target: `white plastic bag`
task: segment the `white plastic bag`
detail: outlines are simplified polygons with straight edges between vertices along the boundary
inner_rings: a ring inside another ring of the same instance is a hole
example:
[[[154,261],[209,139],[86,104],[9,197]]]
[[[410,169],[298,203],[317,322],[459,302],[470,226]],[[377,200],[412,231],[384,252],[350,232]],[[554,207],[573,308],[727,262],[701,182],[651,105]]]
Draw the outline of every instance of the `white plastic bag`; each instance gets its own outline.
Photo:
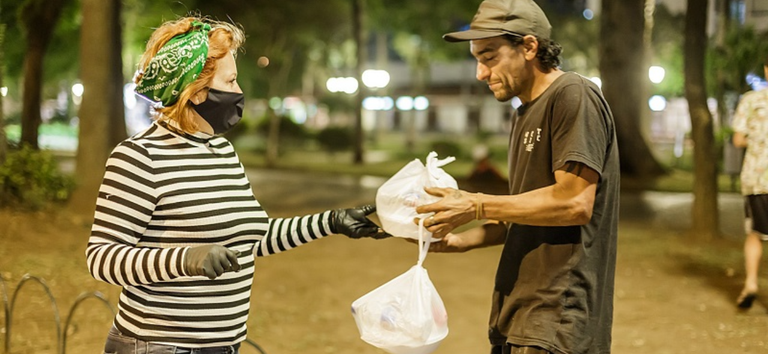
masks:
[[[439,197],[431,196],[424,191],[424,187],[443,187],[458,188],[456,180],[440,167],[456,160],[453,156],[438,161],[437,153],[431,151],[426,158],[426,166],[417,158],[405,166],[394,175],[378,189],[376,197],[377,215],[381,222],[383,229],[394,236],[417,239],[421,228],[413,222],[416,217],[423,218],[427,216],[417,214],[415,208],[420,205],[427,204],[439,201]],[[427,235],[426,239],[431,239],[431,232],[425,231]]]
[[[393,354],[428,354],[435,350],[448,334],[447,315],[443,302],[429,278],[426,269],[421,266],[427,253],[429,242],[424,242],[423,235],[427,233],[422,231],[422,238],[419,242],[419,259],[417,264],[401,275],[354,301],[352,305],[352,312],[362,339],[366,342]]]

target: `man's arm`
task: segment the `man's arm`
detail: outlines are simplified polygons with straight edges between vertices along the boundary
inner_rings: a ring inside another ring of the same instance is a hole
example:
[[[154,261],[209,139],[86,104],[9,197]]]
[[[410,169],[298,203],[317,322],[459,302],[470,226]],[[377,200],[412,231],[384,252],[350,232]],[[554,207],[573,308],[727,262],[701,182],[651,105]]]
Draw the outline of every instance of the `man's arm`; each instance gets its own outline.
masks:
[[[733,144],[735,147],[742,148],[746,148],[748,143],[747,142],[746,135],[742,133],[738,132],[735,132],[733,136]]]
[[[428,188],[427,192],[433,195],[443,197],[441,201],[416,208],[418,213],[436,213],[425,220],[425,225],[435,238],[443,237],[457,227],[475,219],[478,213],[477,208],[480,207],[481,218],[537,226],[560,226],[585,225],[591,218],[599,174],[594,170],[581,163],[570,161],[555,172],[555,184],[517,195],[499,196],[469,193],[448,188]]]
[[[751,91],[746,93],[741,97],[739,102],[733,115],[732,126],[734,131],[733,140],[734,147],[745,148],[748,146],[747,136],[750,130],[749,122],[751,117],[755,117],[755,103],[761,100],[760,95],[756,95],[754,91]]]
[[[480,227],[476,227],[457,234],[449,233],[439,241],[431,243],[429,250],[431,252],[465,252],[473,249],[505,244],[507,228],[503,223],[493,222],[488,222]]]

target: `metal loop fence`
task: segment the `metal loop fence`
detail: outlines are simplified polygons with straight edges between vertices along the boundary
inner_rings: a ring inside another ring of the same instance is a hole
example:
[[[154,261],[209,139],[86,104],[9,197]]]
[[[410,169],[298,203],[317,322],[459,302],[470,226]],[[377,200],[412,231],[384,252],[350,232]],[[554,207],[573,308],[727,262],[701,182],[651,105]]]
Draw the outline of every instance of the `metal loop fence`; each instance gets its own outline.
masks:
[[[106,297],[101,292],[85,292],[80,294],[69,309],[64,325],[62,330],[59,308],[55,298],[50,288],[47,284],[44,279],[29,274],[25,274],[20,280],[9,301],[8,292],[8,287],[4,279],[0,276],[0,292],[2,292],[2,298],[5,317],[5,340],[3,353],[9,354],[11,349],[11,338],[13,319],[13,311],[19,293],[26,283],[32,282],[38,284],[42,287],[50,302],[56,328],[56,353],[61,354],[66,354],[66,348],[68,329],[72,323],[72,319],[76,311],[85,300],[92,298],[97,300],[110,310],[113,316],[116,314],[115,309]],[[261,354],[266,354],[263,348],[250,339],[246,338],[243,344],[250,346]]]

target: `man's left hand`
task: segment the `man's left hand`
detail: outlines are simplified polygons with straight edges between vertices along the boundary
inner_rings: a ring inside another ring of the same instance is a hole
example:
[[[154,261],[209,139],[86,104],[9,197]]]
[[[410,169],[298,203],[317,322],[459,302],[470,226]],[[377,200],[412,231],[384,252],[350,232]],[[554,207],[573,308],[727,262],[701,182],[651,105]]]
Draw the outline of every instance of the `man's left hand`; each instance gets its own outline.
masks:
[[[451,188],[424,188],[428,194],[442,198],[440,201],[430,204],[420,206],[415,209],[417,213],[421,214],[436,213],[424,220],[424,225],[434,238],[442,238],[454,229],[475,219],[476,215],[476,200],[471,193],[464,191]],[[417,218],[413,221],[418,224],[420,220]]]

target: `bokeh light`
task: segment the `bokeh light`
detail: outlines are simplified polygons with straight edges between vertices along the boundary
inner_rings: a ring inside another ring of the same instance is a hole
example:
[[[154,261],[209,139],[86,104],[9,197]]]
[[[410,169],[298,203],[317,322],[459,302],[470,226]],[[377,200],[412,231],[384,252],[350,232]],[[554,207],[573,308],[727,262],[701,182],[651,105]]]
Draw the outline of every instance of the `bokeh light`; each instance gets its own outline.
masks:
[[[649,106],[652,111],[657,112],[663,111],[666,107],[667,103],[666,99],[663,96],[659,95],[655,95],[650,98],[648,102]]]
[[[257,65],[262,68],[263,68],[267,67],[270,63],[270,62],[269,58],[265,56],[262,56],[257,59]]]

